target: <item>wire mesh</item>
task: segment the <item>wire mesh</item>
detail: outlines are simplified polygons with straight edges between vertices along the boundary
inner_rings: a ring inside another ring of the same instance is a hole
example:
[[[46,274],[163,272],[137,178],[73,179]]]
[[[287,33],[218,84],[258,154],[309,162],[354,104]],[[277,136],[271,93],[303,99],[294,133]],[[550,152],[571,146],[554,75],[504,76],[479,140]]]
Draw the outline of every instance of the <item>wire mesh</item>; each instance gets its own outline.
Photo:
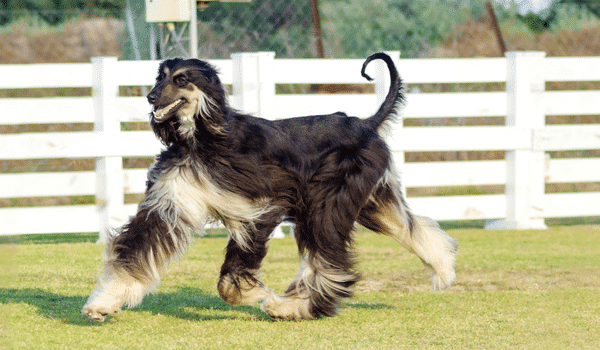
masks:
[[[145,0],[86,0],[84,8],[64,5],[84,3],[71,0],[2,0],[0,7],[0,63],[29,63],[55,60],[64,62],[87,61],[94,55],[115,55],[113,47],[118,46],[120,59],[162,59],[177,56],[190,56],[189,23],[183,22],[168,24],[146,23]],[[318,0],[325,58],[362,58],[376,51],[401,51],[402,58],[444,57],[501,56],[496,40],[491,30],[484,8],[485,0]],[[198,57],[203,58],[229,58],[232,53],[248,51],[274,51],[277,58],[306,58],[318,56],[310,0],[253,0],[245,3],[226,3],[211,2],[207,8],[198,12]],[[598,32],[600,24],[596,6],[584,7],[567,2],[556,3],[552,26],[540,33],[531,32],[529,23],[512,9],[493,3],[508,50],[544,50],[550,55],[565,56],[597,55]],[[44,34],[31,35],[32,28],[43,28]],[[49,46],[58,47],[57,41],[64,42],[64,48],[52,50]],[[50,4],[35,8],[17,4]],[[94,43],[97,36],[103,39]],[[101,4],[113,4],[108,8]],[[23,24],[23,17],[29,23]]]

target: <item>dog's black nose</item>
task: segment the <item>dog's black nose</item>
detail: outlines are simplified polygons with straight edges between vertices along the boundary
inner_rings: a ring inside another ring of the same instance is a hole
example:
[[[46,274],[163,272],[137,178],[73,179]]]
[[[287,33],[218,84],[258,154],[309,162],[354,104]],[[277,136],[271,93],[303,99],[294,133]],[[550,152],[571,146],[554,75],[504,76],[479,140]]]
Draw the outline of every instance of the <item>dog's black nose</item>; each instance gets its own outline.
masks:
[[[154,104],[156,101],[158,97],[156,93],[152,92],[150,92],[147,96],[149,103]]]

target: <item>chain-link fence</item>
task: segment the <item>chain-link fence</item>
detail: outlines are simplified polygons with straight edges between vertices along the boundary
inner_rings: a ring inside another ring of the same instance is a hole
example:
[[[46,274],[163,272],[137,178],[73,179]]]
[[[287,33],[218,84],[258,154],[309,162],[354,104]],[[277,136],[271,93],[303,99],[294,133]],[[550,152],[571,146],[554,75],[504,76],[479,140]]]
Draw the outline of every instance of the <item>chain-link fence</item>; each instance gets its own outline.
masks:
[[[231,53],[246,51],[274,51],[278,57],[315,57],[315,48],[310,4],[310,0],[255,0],[248,3],[212,3],[206,8],[198,12],[198,56],[206,58],[229,58]],[[124,11],[127,24],[128,41],[124,48],[126,56],[132,58],[163,58],[175,56],[190,56],[190,43],[189,22],[176,22],[171,24],[159,23],[146,23],[145,18],[145,5],[143,0],[130,0],[130,6]]]
[[[416,57],[428,50],[452,30],[452,26],[472,15],[476,17],[481,16],[483,0],[318,0],[318,7],[311,7],[311,0],[253,0],[245,3],[211,2],[207,8],[198,12],[198,56],[205,58],[228,58],[232,52],[249,51],[274,51],[278,58],[299,58],[318,57],[314,17],[316,8],[321,22],[324,57],[349,57],[360,58],[379,50],[401,50],[403,57]],[[79,14],[83,17],[109,16],[118,18],[123,24],[123,59],[148,59],[190,55],[189,48],[189,23],[180,22],[169,25],[145,22],[145,0],[118,0],[120,7],[108,9],[87,8],[83,10],[61,10],[57,8],[15,9],[0,8],[0,26],[20,16],[29,16],[40,22],[57,25]],[[464,3],[471,3],[468,7]]]
[[[205,9],[198,12],[199,56],[207,58],[228,58],[232,52],[253,51],[274,51],[278,58],[299,58],[318,57],[316,38],[321,36],[324,43],[324,57],[363,57],[378,50],[401,50],[404,57],[415,57],[428,50],[452,30],[452,26],[464,20],[466,12],[477,17],[483,14],[483,0],[473,0],[467,9],[464,1],[456,0],[413,1],[399,0],[320,0],[317,7],[311,8],[311,0],[253,0],[248,3],[212,3]],[[132,58],[148,56],[165,57],[187,55],[185,49],[189,47],[189,26],[185,23],[176,24],[174,29],[161,24],[149,24],[145,22],[144,0],[129,0],[126,12],[129,44],[125,46],[126,56]],[[321,35],[316,31],[314,18],[320,18]],[[440,11],[440,5],[444,6],[444,10]]]
[[[176,56],[191,56],[189,22],[176,22],[171,25],[146,22],[145,0],[86,0],[88,7],[59,8],[54,4],[79,3],[75,0],[3,0],[0,4],[0,63],[67,62],[84,62],[97,55],[116,55],[123,59],[161,59]],[[373,52],[383,50],[400,50],[402,58],[435,57],[500,56],[495,36],[491,30],[485,10],[485,0],[318,0],[318,17],[321,23],[324,57],[347,58],[362,58]],[[313,7],[310,0],[252,0],[244,3],[211,2],[207,8],[198,12],[198,56],[202,58],[229,58],[231,53],[247,51],[274,51],[277,58],[301,58],[318,57]],[[590,8],[564,2],[555,2],[552,24],[548,30],[535,34],[528,27],[529,23],[513,9],[504,8],[498,1],[494,4],[509,50],[543,50],[552,55],[597,55],[597,34],[600,29],[598,14]],[[14,6],[18,3],[49,3],[46,7],[40,5],[36,8]],[[43,35],[32,35],[28,26],[43,27]],[[28,23],[16,25],[24,17]],[[112,4],[110,8],[102,7],[104,3]]]

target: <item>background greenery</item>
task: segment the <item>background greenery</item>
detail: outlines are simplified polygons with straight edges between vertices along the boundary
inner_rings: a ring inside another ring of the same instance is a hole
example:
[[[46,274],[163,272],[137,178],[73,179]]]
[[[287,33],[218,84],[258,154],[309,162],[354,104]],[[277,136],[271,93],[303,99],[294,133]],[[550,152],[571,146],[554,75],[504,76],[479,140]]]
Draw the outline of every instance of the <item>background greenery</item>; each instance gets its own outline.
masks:
[[[466,22],[486,20],[485,0],[319,0],[326,57],[346,57],[361,58],[374,51],[387,50],[401,50],[404,58],[427,56],[438,43],[451,38],[454,27]],[[200,48],[204,57],[219,58],[228,58],[231,52],[248,51],[275,51],[278,57],[315,57],[315,48],[309,0],[254,0],[249,3],[213,3],[206,10],[198,12],[200,22],[199,26]],[[116,17],[131,25],[124,35],[124,55],[125,59],[150,59],[150,33],[154,31],[158,35],[156,26],[145,22],[145,1],[140,0],[5,0],[0,5],[0,25],[9,26],[26,14],[39,18],[45,23],[55,26],[62,26],[75,16],[105,16]],[[550,7],[539,13],[519,13],[517,5],[507,6],[494,2],[497,15],[502,25],[515,19],[520,25],[512,26],[513,30],[536,35],[542,32],[578,28],[590,23],[597,23],[600,12],[600,7],[573,0],[554,0]]]

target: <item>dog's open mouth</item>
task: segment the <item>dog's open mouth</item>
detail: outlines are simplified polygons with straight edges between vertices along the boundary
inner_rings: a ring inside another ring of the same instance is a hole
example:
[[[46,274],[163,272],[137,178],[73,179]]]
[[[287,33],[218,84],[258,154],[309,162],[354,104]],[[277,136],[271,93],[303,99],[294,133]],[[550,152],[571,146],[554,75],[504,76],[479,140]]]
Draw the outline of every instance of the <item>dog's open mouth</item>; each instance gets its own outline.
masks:
[[[185,103],[185,99],[178,99],[166,106],[161,107],[155,106],[152,114],[155,120],[159,122],[162,122],[170,118],[177,111],[179,107]]]

